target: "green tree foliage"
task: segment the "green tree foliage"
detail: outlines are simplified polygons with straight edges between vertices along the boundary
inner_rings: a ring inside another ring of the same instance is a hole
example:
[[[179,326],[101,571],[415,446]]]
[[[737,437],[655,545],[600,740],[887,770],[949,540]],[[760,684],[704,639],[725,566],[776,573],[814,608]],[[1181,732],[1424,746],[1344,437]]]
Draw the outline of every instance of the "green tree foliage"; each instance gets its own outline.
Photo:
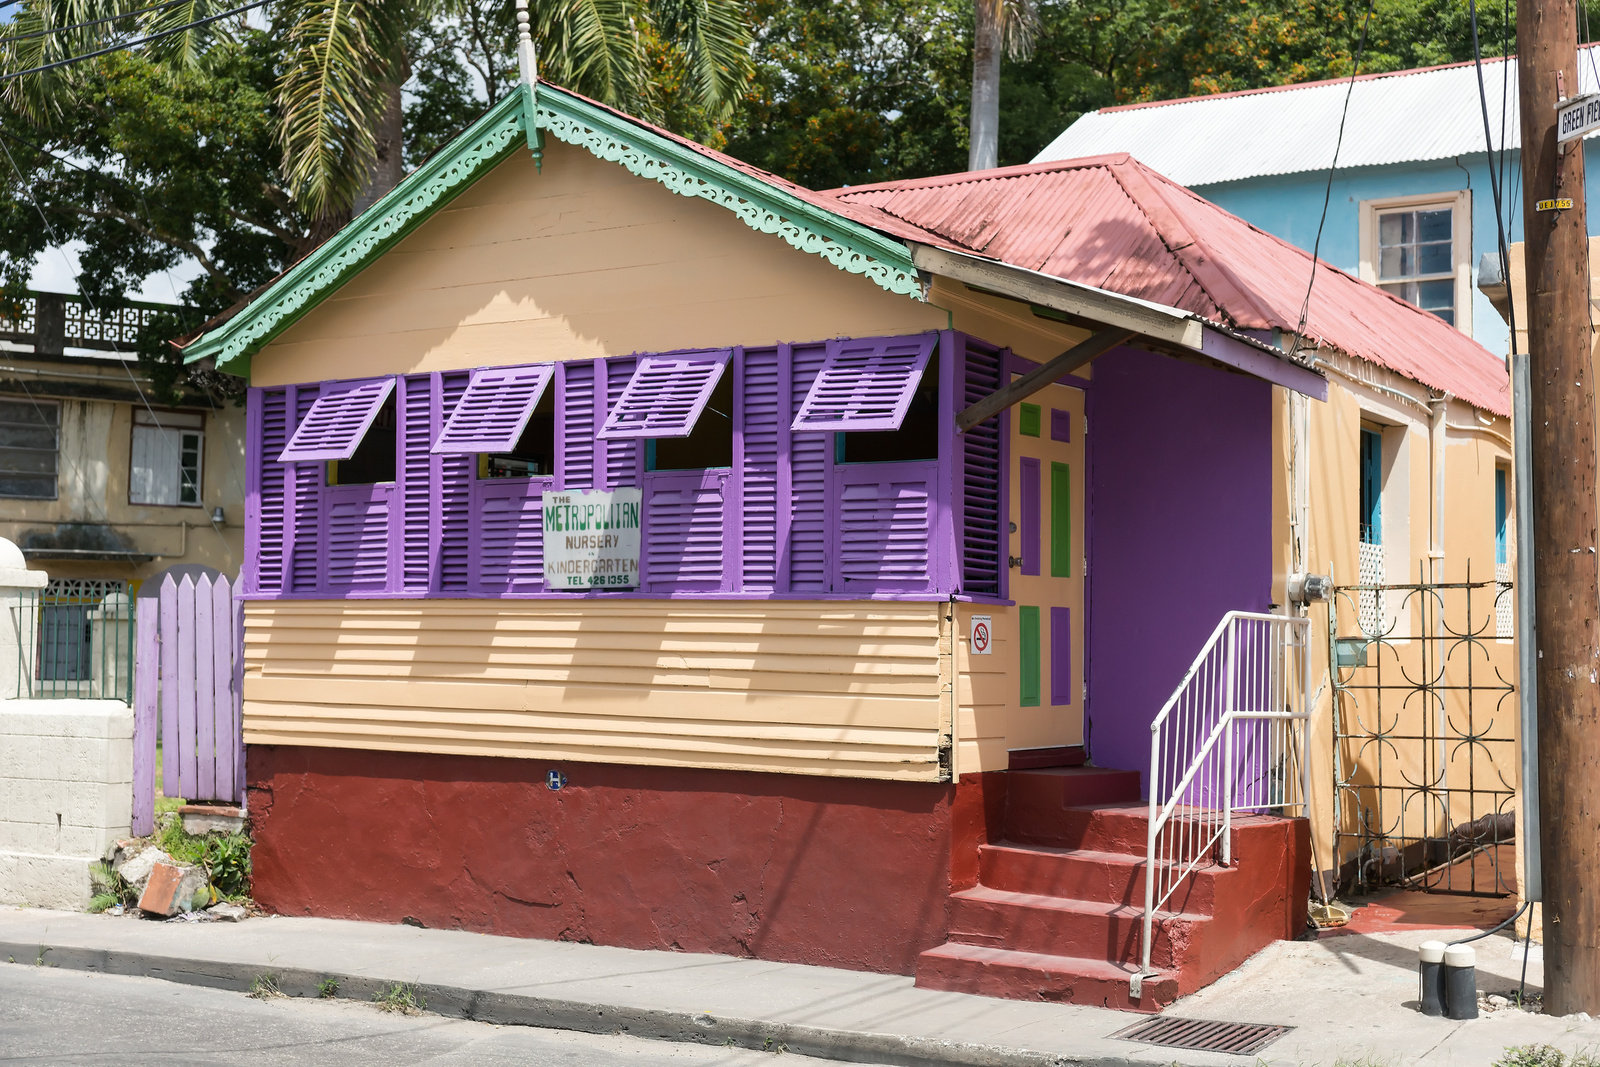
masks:
[[[80,287],[96,303],[110,304],[141,288],[146,279],[193,260],[203,271],[182,292],[187,308],[158,322],[141,344],[141,358],[167,394],[181,376],[175,356],[163,342],[195,328],[204,318],[232,304],[310,248],[306,221],[278,175],[273,103],[274,57],[267,35],[250,32],[237,41],[211,49],[194,65],[170,66],[125,53],[111,55],[79,72],[75,106],[28,120],[0,106],[0,134],[10,158],[0,160],[0,277],[12,298],[20,294],[40,256],[52,245],[82,241]]]
[[[730,153],[810,187],[825,188],[963,169],[965,165],[971,70],[972,7],[962,0],[756,0],[756,80],[740,114],[727,134]]]

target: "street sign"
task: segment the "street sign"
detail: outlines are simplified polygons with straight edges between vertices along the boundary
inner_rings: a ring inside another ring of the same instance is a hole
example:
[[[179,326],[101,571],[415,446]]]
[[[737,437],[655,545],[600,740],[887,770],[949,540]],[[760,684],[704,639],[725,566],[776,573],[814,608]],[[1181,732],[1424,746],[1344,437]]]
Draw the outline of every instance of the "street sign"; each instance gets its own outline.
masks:
[[[1559,103],[1557,120],[1558,142],[1562,143],[1582,137],[1600,128],[1600,94],[1587,94]]]
[[[992,617],[987,615],[974,615],[971,619],[970,646],[972,654],[991,654],[992,646]]]

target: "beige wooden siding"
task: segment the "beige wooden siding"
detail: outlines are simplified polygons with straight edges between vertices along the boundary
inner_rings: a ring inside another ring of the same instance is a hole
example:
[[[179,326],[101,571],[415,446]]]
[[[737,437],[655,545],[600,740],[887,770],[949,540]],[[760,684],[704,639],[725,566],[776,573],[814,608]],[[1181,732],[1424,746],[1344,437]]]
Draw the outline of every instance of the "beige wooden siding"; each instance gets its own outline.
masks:
[[[727,209],[697,197],[687,197],[550,137],[540,172],[527,152],[514,153],[252,358],[252,385],[272,385],[326,379],[597,357],[638,352],[915,332],[946,327],[947,313],[843,271],[771,234],[754,231]]]
[[[247,605],[244,725],[246,742],[757,770],[917,780],[937,779],[940,727],[948,715],[941,659],[941,604],[699,603],[668,601],[392,601],[260,601]]]

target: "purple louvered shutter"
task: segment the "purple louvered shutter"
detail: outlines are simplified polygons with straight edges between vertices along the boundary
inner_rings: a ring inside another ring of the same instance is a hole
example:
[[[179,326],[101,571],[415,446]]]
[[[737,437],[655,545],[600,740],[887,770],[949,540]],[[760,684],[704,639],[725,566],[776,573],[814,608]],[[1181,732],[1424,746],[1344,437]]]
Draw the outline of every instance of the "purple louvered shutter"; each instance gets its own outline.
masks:
[[[250,389],[248,420],[255,438],[253,476],[255,493],[253,500],[248,501],[246,559],[254,564],[246,569],[249,580],[248,591],[254,593],[276,593],[283,589],[286,534],[285,466],[275,460],[287,442],[289,425],[287,392],[283,389],[266,390]]]
[[[555,364],[538,364],[530,366],[480,369],[474,372],[465,394],[456,405],[432,449],[436,453],[505,453],[513,450],[553,374]]]
[[[441,591],[459,594],[468,591],[470,579],[469,568],[471,560],[471,498],[476,457],[469,454],[448,454],[437,457],[439,476],[438,498],[439,512],[438,586]],[[440,419],[448,419],[469,386],[470,375],[463,371],[440,374]]]
[[[711,351],[646,355],[638,357],[638,365],[617,403],[612,407],[598,435],[601,439],[688,437],[733,354],[730,349]]]
[[[399,436],[401,455],[400,469],[402,504],[400,519],[401,555],[401,584],[406,590],[421,591],[430,588],[436,524],[435,493],[437,461],[429,450],[436,422],[435,375],[421,374],[401,379],[401,432]]]
[[[899,429],[939,336],[933,333],[906,337],[890,337],[829,341],[828,359],[812,384],[793,421],[792,431],[866,431]]]
[[[543,591],[542,493],[553,486],[551,478],[535,479],[497,479],[480,482],[475,493],[476,527],[474,531],[473,587],[485,593],[530,593]]]
[[[835,569],[838,579],[835,589],[848,592],[926,592],[934,589],[931,543],[937,463],[895,463],[840,467],[836,472],[837,511]]]
[[[650,592],[720,591],[726,588],[726,489],[729,473],[726,469],[677,473],[652,473],[645,481],[643,526],[643,588]]]
[[[590,360],[564,362],[560,365],[561,387],[557,397],[558,475],[562,489],[582,489],[595,487],[595,362]]]
[[[741,584],[744,591],[766,592],[778,589],[780,552],[780,456],[787,437],[787,405],[781,391],[782,354],[778,348],[745,349],[742,358],[741,398],[742,492],[740,516],[742,572]]]
[[[388,585],[393,485],[329,486],[325,493],[328,515],[325,530],[327,565],[325,588],[331,591],[384,591]]]
[[[800,434],[792,437],[790,443],[790,525],[788,541],[789,589],[798,592],[824,592],[830,589],[828,558],[827,480],[832,464],[833,437],[826,434]],[[793,345],[790,350],[792,410],[803,402],[820,370],[827,360],[826,344]]]
[[[1003,458],[1001,417],[997,415],[973,427],[960,436],[962,471],[959,508],[961,556],[960,565],[962,591],[1000,596],[1004,538],[1002,534],[1002,482]],[[966,342],[961,398],[955,405],[959,410],[995,392],[1000,386],[1005,352],[968,338]]]
[[[631,438],[595,441],[597,472],[604,472],[603,487],[635,486],[639,484],[639,440]],[[604,360],[602,364],[606,378],[603,403],[596,414],[596,421],[603,421],[606,411],[616,409],[635,373],[638,361],[631,356]],[[601,483],[597,476],[596,486],[600,487]]]
[[[322,554],[320,517],[325,476],[325,465],[320,462],[294,464],[287,468],[292,474],[292,523],[286,586],[293,591],[315,591],[319,588],[320,570]],[[294,389],[295,423],[297,427],[303,422],[319,398],[319,385],[301,385]]]
[[[395,382],[392,377],[353,383],[325,383],[315,403],[299,422],[289,443],[278,458],[280,462],[306,462],[350,459],[386,401],[393,392]]]

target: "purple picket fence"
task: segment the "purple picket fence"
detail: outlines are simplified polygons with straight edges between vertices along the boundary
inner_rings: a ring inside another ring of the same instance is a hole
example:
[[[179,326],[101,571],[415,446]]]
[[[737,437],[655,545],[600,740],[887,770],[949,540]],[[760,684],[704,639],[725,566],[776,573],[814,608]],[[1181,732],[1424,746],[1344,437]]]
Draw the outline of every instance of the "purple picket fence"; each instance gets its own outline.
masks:
[[[244,749],[242,737],[242,604],[234,598],[233,586],[225,576],[184,576],[176,582],[170,573],[162,578],[158,599],[136,613],[134,776],[133,833],[142,836],[154,831],[154,784],[159,732],[164,794],[195,802],[242,803],[244,795]]]

